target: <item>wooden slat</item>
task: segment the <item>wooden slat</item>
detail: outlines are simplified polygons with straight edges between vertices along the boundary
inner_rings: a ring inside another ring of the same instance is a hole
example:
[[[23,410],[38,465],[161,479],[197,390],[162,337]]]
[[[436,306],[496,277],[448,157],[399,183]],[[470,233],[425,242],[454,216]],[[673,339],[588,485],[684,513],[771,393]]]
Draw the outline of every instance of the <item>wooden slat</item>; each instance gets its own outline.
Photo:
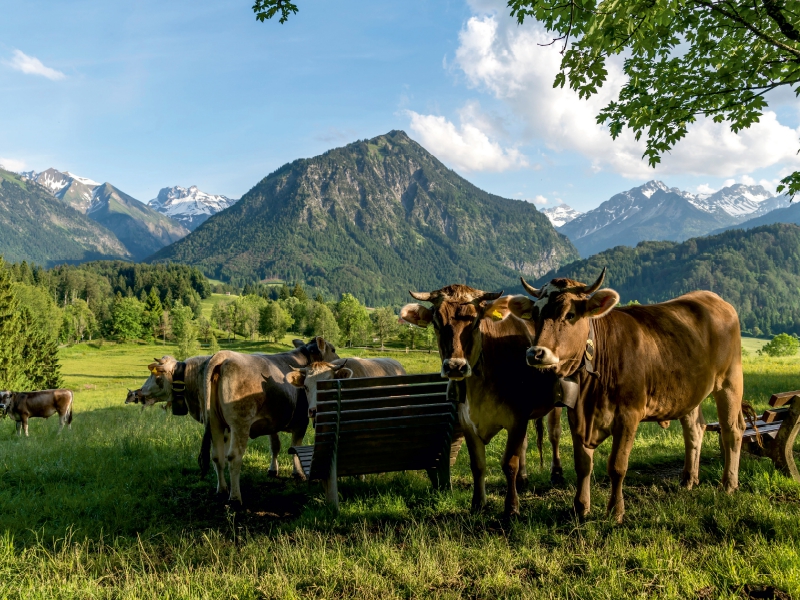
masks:
[[[447,384],[444,382],[440,383],[430,383],[419,385],[410,385],[384,386],[368,388],[342,389],[341,394],[341,399],[346,400],[366,398],[400,396],[409,396],[432,393],[439,394],[446,394],[447,388]],[[318,403],[336,401],[339,396],[339,392],[336,388],[332,390],[324,391],[318,390]]]
[[[778,422],[780,423],[766,424],[758,428],[758,433],[763,435],[772,432],[776,432],[781,428],[782,423]],[[756,436],[756,430],[748,428],[743,434],[744,438]]]
[[[382,419],[366,419],[354,421],[344,421],[339,425],[340,432],[392,428],[407,428],[412,430],[417,427],[446,422],[454,422],[455,416],[453,411],[419,416],[407,416],[393,417]],[[318,425],[315,431],[318,434],[334,432],[336,428],[335,423],[323,423]]]
[[[356,410],[342,411],[340,418],[340,423],[370,419],[383,419],[393,417],[438,414],[438,413],[449,412],[448,409],[452,410],[452,404],[447,403],[445,404],[433,404],[411,405],[392,406],[362,410]],[[317,415],[315,429],[323,425],[336,422],[336,412],[325,412]]]
[[[777,408],[766,410],[760,418],[762,420],[766,423],[770,423],[784,420],[789,411],[788,406],[783,408]]]
[[[333,389],[337,387],[336,381],[340,381],[342,389],[362,388],[384,386],[417,384],[418,383],[441,382],[447,383],[447,380],[442,378],[440,373],[423,374],[358,378],[354,378],[338,380],[329,380],[318,382],[318,390],[322,390]]]
[[[343,468],[339,470],[339,475],[360,475],[384,473],[403,471],[417,471],[432,468],[435,466],[424,462],[399,464],[384,465],[370,464],[362,466]]]
[[[342,412],[353,410],[358,410],[374,408],[381,408],[395,406],[409,406],[413,405],[434,403],[445,404],[452,404],[444,393],[432,393],[434,394],[410,395],[394,396],[388,397],[384,396],[372,398],[358,399],[350,399],[342,401]],[[336,413],[337,401],[332,401],[318,402],[317,406],[319,415],[327,413]]]
[[[795,396],[800,396],[800,390],[795,390],[797,391],[792,391],[773,394],[769,402],[770,406],[775,408],[783,406],[788,403],[792,401]]]

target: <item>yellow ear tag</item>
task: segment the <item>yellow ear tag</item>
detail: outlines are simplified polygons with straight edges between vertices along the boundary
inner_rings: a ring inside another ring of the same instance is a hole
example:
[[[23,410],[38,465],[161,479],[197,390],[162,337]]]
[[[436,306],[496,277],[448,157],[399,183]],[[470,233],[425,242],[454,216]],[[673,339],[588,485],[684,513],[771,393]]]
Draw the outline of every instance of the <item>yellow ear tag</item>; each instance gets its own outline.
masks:
[[[532,314],[531,312],[527,312],[520,315],[520,318],[527,320],[529,320],[532,318]]]
[[[493,320],[498,321],[503,319],[503,315],[498,310],[494,310],[491,315],[493,319]]]

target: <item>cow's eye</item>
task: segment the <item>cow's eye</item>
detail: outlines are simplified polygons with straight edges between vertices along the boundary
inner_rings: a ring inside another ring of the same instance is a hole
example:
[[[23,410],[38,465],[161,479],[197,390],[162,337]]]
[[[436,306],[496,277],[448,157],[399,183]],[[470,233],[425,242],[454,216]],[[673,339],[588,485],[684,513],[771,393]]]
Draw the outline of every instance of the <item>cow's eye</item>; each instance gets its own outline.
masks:
[[[568,312],[566,316],[566,320],[571,321],[575,318],[575,313],[573,312]]]

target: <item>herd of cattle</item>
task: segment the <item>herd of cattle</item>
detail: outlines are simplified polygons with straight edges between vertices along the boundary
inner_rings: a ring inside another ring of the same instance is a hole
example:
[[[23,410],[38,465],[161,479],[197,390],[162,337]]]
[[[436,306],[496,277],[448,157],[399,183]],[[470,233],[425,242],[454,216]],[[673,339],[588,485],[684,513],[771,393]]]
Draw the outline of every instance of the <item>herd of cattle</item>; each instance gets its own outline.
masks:
[[[485,505],[486,444],[503,428],[508,434],[501,464],[506,480],[505,515],[519,514],[518,492],[528,484],[525,463],[528,421],[546,418],[552,451],[551,478],[556,483],[563,479],[559,448],[562,409],[567,408],[578,485],[573,507],[581,517],[590,511],[590,483],[594,450],[609,436],[613,438],[608,467],[612,488],[607,510],[619,522],[625,513],[622,486],[639,422],[680,420],[686,445],[682,484],[689,489],[698,482],[700,452],[705,425],[699,404],[711,394],[715,399],[720,423],[724,467],[722,484],[727,493],[736,490],[745,414],[752,419],[754,412],[742,399],[743,388],[739,320],[734,308],[711,292],[694,292],[664,303],[620,307],[617,291],[601,288],[605,270],[591,286],[561,277],[538,289],[521,280],[530,297],[484,292],[461,284],[426,293],[410,292],[420,303],[407,304],[400,312],[405,321],[423,327],[433,324],[438,340],[442,377],[457,381],[466,391],[458,413],[468,448],[473,481],[472,510],[481,510]],[[294,339],[294,350],[276,355],[244,354],[228,351],[179,361],[167,355],[149,365],[150,376],[138,391],[130,391],[125,403],[171,403],[173,415],[189,414],[206,428],[198,458],[202,475],[214,464],[218,494],[228,493],[231,503],[241,503],[239,477],[248,439],[270,435],[272,458],[270,474],[278,474],[279,432],[291,432],[293,445],[299,445],[316,410],[316,383],[325,379],[405,374],[402,366],[392,359],[340,359],[334,346],[319,336],[307,343]],[[0,392],[0,403],[27,434],[27,417],[59,414],[62,428],[72,420],[72,394],[67,389],[24,393]],[[294,457],[294,476],[304,477],[297,456]],[[228,465],[230,489],[223,472]]]

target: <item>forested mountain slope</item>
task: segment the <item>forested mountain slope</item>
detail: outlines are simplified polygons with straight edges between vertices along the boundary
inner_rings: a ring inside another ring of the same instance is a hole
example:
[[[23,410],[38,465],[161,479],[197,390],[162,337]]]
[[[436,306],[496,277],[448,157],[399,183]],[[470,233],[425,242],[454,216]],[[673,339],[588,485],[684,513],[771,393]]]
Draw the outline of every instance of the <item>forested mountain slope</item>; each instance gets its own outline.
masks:
[[[47,189],[36,183],[11,172],[0,169],[0,254],[9,262],[25,260],[44,265],[50,265],[65,262],[77,262],[107,258],[131,258],[130,254],[113,233],[104,227],[55,197]]]
[[[549,273],[538,281],[537,286],[555,277],[568,277],[585,282],[593,282],[605,265],[609,268],[605,284],[619,292],[623,303],[634,300],[644,303],[660,302],[693,290],[712,290],[735,306],[739,314],[743,330],[753,333],[800,333],[800,227],[789,224],[774,224],[744,231],[736,229],[712,236],[691,239],[684,242],[643,242],[634,248],[619,246]]]
[[[464,282],[483,289],[519,289],[518,274],[534,278],[555,267],[579,258],[575,249],[532,204],[498,197],[479,189],[449,169],[400,130],[351,144],[314,158],[298,160],[284,166],[261,181],[235,205],[209,219],[187,237],[155,254],[150,260],[179,262],[198,266],[208,275],[238,284],[272,278],[303,282],[337,296],[348,291],[370,304],[406,301],[408,289],[430,290],[453,282]]]

